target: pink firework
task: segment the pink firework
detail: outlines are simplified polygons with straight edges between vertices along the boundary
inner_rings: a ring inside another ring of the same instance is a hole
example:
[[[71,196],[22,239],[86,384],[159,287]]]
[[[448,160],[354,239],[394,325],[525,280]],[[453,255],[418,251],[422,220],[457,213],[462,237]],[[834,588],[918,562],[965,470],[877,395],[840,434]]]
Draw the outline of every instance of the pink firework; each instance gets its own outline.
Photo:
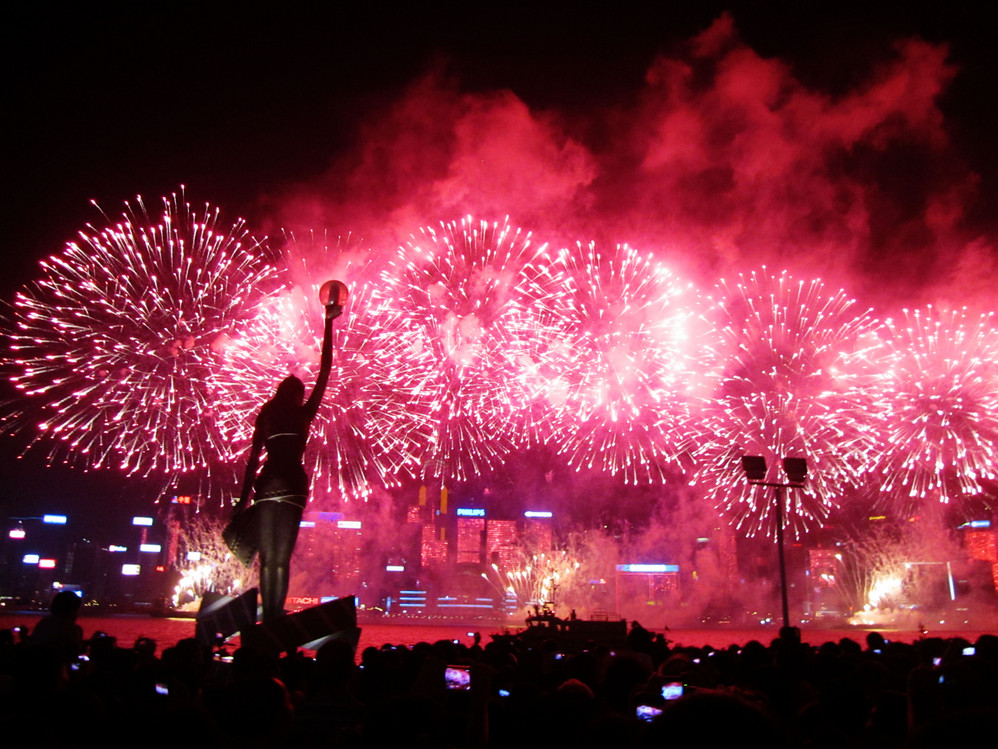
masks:
[[[806,488],[785,492],[785,517],[791,532],[798,535],[821,524],[845,490],[860,485],[874,439],[868,405],[876,320],[841,291],[828,292],[820,281],[797,282],[784,272],[776,277],[756,272],[732,285],[723,282],[713,303],[717,328],[710,354],[722,378],[718,391],[703,411],[694,481],[746,534],[775,533],[773,489],[749,485],[741,470],[742,455],[762,455],[770,465],[769,482],[785,482],[778,472],[781,457],[805,457],[810,470]]]
[[[329,384],[313,429],[306,458],[313,483],[313,498],[320,503],[366,499],[374,487],[397,485],[400,475],[414,471],[419,445],[426,441],[430,432],[425,383],[431,371],[423,351],[422,332],[402,320],[379,293],[378,269],[370,254],[344,238],[331,245],[314,237],[306,242],[289,238],[284,251],[293,285],[263,307],[252,335],[235,344],[256,353],[256,357],[239,356],[237,364],[220,371],[212,383],[227,402],[235,404],[229,424],[234,442],[247,446],[256,410],[271,396],[278,382],[289,374],[299,375],[309,388],[315,378],[318,364],[323,314],[317,297],[322,282],[334,277],[346,283],[351,293],[344,314],[334,322],[334,362]]]
[[[423,387],[429,398],[432,430],[419,458],[422,476],[458,481],[498,467],[514,447],[528,439],[531,429],[529,404],[536,395],[531,389],[539,351],[546,347],[537,337],[547,334],[537,315],[550,308],[549,263],[545,246],[534,247],[530,233],[511,227],[507,221],[490,223],[470,218],[425,229],[403,248],[397,261],[382,275],[383,288],[399,316],[399,324],[423,334],[423,348],[417,354],[432,361],[432,374]]]
[[[905,311],[902,321],[887,320],[883,339],[885,365],[878,379],[879,396],[876,407],[882,418],[878,431],[881,438],[876,468],[882,479],[879,487],[886,502],[908,513],[924,500],[950,501],[979,495],[986,490],[982,482],[995,480],[995,466],[998,444],[998,337],[993,312],[975,317],[965,309],[942,311],[930,306],[921,310]]]
[[[597,469],[616,475],[633,484],[664,481],[678,466],[677,456],[687,448],[685,437],[692,391],[693,363],[690,346],[696,324],[691,288],[651,257],[623,244],[606,253],[591,244],[560,252],[559,260],[565,279],[558,324],[564,358],[558,383],[560,398],[552,400],[554,442],[575,469]]]
[[[247,233],[242,219],[223,227],[218,210],[207,205],[200,212],[191,208],[181,193],[163,199],[162,214],[151,218],[141,198],[127,207],[120,220],[100,229],[89,226],[61,252],[42,262],[42,277],[18,293],[14,302],[11,356],[5,363],[12,372],[11,380],[24,396],[13,420],[15,426],[30,423],[38,429],[33,443],[50,446],[49,459],[95,468],[114,467],[128,474],[173,476],[198,471],[233,459],[233,446],[221,425],[225,404],[217,403],[209,382],[225,358],[226,343],[246,330],[277,287],[277,273],[260,242]]]

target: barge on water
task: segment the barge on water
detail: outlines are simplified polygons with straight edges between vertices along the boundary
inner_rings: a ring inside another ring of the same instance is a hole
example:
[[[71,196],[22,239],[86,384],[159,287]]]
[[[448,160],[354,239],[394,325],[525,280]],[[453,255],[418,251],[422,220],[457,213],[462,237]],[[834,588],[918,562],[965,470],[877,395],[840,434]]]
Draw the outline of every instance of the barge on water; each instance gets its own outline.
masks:
[[[529,649],[549,647],[556,652],[574,654],[596,645],[604,645],[614,648],[621,648],[626,645],[628,630],[627,621],[623,619],[615,620],[605,613],[595,613],[587,620],[576,618],[574,610],[568,618],[557,617],[552,604],[544,604],[534,608],[534,613],[527,617],[525,628],[493,634],[492,638],[497,641],[510,641]]]

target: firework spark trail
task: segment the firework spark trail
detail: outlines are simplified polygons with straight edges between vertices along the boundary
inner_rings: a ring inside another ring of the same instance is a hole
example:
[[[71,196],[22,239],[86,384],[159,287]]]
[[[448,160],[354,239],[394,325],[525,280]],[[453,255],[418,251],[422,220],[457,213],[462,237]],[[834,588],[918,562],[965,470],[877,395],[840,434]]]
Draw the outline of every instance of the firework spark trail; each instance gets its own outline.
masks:
[[[984,491],[982,481],[994,481],[998,436],[998,333],[992,312],[975,318],[965,309],[942,311],[930,306],[922,310],[905,311],[903,320],[886,320],[884,338],[885,364],[878,377],[880,396],[876,406],[883,416],[879,431],[882,437],[876,469],[884,477],[880,489],[887,502],[908,513],[921,501],[931,497],[945,503],[958,498],[978,495]]]
[[[232,458],[232,446],[217,422],[224,405],[217,403],[208,383],[228,339],[252,323],[258,308],[276,288],[278,275],[260,241],[249,235],[242,220],[222,227],[219,210],[206,205],[202,211],[191,209],[182,192],[163,199],[162,216],[151,218],[141,198],[127,207],[120,220],[99,230],[90,225],[61,253],[42,262],[42,278],[18,292],[13,307],[12,357],[6,363],[13,383],[25,396],[12,420],[14,430],[31,423],[38,431],[32,444],[49,443],[49,458],[91,468],[116,467],[129,475],[176,474],[198,471]]]
[[[688,349],[693,317],[691,286],[681,283],[667,268],[624,244],[605,254],[592,243],[575,251],[563,250],[558,258],[566,276],[559,339],[565,341],[562,379],[568,392],[554,408],[553,433],[557,447],[575,469],[596,467],[611,474],[620,474],[628,483],[663,482],[676,466],[676,457],[687,447],[684,434],[689,417],[689,387],[693,374],[693,359]]]
[[[811,469],[806,488],[784,493],[789,505],[785,518],[792,533],[800,534],[819,525],[836,505],[843,490],[859,485],[867,465],[874,432],[870,414],[870,378],[877,320],[840,291],[827,293],[821,281],[797,282],[785,273],[772,277],[764,272],[742,277],[733,287],[723,282],[715,306],[718,333],[710,351],[724,375],[720,390],[704,409],[697,450],[694,480],[715,503],[733,518],[737,528],[748,534],[774,534],[772,490],[749,485],[742,474],[740,460],[744,454],[768,456],[773,473],[766,480],[777,482],[780,457],[805,457]]]
[[[535,336],[544,334],[544,327],[533,322],[534,308],[547,309],[548,283],[546,246],[533,247],[530,233],[511,227],[507,221],[490,223],[470,218],[426,228],[403,248],[397,262],[383,274],[384,289],[406,324],[424,332],[426,349],[433,363],[433,378],[425,384],[432,399],[431,411],[434,430],[421,456],[422,475],[458,481],[497,467],[516,446],[528,439],[530,410],[524,407],[534,396],[523,383],[529,381],[539,347]]]
[[[501,581],[502,587],[506,592],[514,593],[523,604],[541,604],[555,601],[555,595],[560,587],[572,584],[582,565],[580,561],[565,550],[556,551],[535,553],[525,560],[522,566],[511,570],[500,570],[496,565],[492,565],[493,574]]]
[[[420,445],[426,442],[430,431],[425,383],[431,373],[429,358],[424,354],[423,333],[402,319],[379,291],[379,268],[369,253],[342,239],[332,246],[321,240],[297,241],[292,235],[285,249],[285,259],[295,285],[263,305],[253,335],[234,344],[256,353],[255,357],[239,356],[239,365],[222,369],[212,381],[226,402],[236,404],[228,423],[234,443],[248,446],[255,412],[271,397],[278,382],[291,373],[301,377],[308,387],[317,375],[323,314],[318,302],[318,288],[328,277],[343,280],[351,291],[344,315],[334,323],[334,362],[329,384],[313,426],[306,457],[312,482],[312,497],[320,502],[367,498],[374,487],[397,486],[401,475],[414,472]]]

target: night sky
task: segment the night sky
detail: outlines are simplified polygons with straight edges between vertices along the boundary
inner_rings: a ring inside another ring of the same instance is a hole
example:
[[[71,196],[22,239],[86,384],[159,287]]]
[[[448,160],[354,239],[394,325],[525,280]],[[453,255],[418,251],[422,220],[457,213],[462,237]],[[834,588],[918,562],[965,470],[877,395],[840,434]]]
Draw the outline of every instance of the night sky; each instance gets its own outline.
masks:
[[[158,198],[185,184],[191,193],[253,223],[263,218],[265,197],[318,178],[357,143],[359,124],[433,67],[443,66],[463,92],[511,91],[529,107],[582,115],[597,108],[625,104],[636,95],[655,56],[672,52],[730,9],[741,38],[761,56],[787,61],[797,79],[824,92],[844,91],[868,74],[871,65],[890,56],[894,40],[913,36],[950,45],[950,58],[959,70],[940,101],[949,134],[981,182],[970,218],[993,231],[998,182],[996,61],[989,25],[971,3],[660,3],[584,3],[473,3],[459,13],[442,4],[328,3],[323,10],[266,10],[228,3],[169,3],[152,10],[141,4],[80,4],[69,9],[38,3],[6,14],[4,29],[6,135],[3,168],[5,187],[0,247],[10,264],[3,285],[4,292],[33,277],[37,258],[58,251],[85,223],[101,218],[88,201],[96,199],[109,214],[135,195]]]
[[[563,237],[596,235],[608,241],[660,243],[674,225],[698,225],[684,240],[696,246],[716,220],[683,208],[658,227],[646,227],[639,210],[616,205],[611,195],[631,204],[635,154],[615,141],[618,132],[637,142],[644,131],[634,122],[650,113],[648,76],[658,60],[691,60],[691,45],[729,10],[732,30],[724,43],[756,60],[781,62],[785,98],[813,91],[831,102],[868,89],[878,70],[899,59],[898,41],[917,39],[945,52],[945,82],[924,125],[901,128],[903,147],[884,149],[864,172],[861,144],[842,159],[822,162],[823,174],[839,168],[853,184],[878,184],[876,214],[848,269],[858,273],[857,290],[880,302],[894,276],[910,291],[948,265],[963,263],[961,274],[944,289],[951,295],[975,274],[985,282],[994,268],[998,186],[996,54],[992,30],[979,3],[900,3],[620,2],[601,4],[470,3],[462,12],[448,4],[334,3],[268,10],[227,3],[166,3],[152,10],[141,4],[36,4],[5,13],[3,26],[5,137],[0,248],[6,267],[0,289],[5,301],[37,272],[37,259],[58,252],[85,224],[102,220],[91,199],[112,216],[139,193],[153,202],[184,185],[194,202],[210,202],[271,236],[287,226],[361,232],[373,242],[389,243],[425,224],[459,217],[452,176],[475,144],[451,148],[443,161],[431,157],[452,116],[464,122],[526,110],[552,134],[564,180],[584,183],[587,202],[542,225],[571,190],[559,183],[537,187],[548,157],[532,160],[528,189],[514,196],[516,172],[501,175],[510,187],[510,218]],[[959,196],[960,207],[929,240],[918,216],[928,206],[950,205],[936,195]],[[892,241],[901,234],[919,246],[910,269],[898,274]],[[699,273],[725,270],[724,252],[697,252]],[[501,185],[467,210],[501,210]],[[584,146],[583,166],[566,165],[566,143]],[[811,226],[799,234],[823,247],[832,232]],[[585,213],[613,218],[612,230],[581,219]],[[433,200],[412,178],[425,169]],[[375,227],[378,213],[391,217],[391,228]],[[526,207],[555,194],[535,215]],[[710,191],[698,183],[690,191],[699,200]],[[941,64],[912,65],[913,76]],[[661,189],[672,199],[682,181]],[[889,139],[892,119],[880,124]],[[419,132],[408,150],[401,141]]]

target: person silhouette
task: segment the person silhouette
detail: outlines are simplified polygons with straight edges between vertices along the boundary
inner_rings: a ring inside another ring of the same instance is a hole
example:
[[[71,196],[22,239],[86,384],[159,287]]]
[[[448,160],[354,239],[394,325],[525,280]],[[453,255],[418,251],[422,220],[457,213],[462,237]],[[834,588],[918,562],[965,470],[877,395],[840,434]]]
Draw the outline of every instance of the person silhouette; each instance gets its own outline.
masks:
[[[304,382],[292,374],[279,384],[272,399],[263,405],[256,418],[252,442],[239,501],[233,510],[233,516],[253,507],[253,529],[260,560],[259,583],[262,611],[261,621],[266,622],[282,615],[289,585],[291,556],[298,536],[300,522],[308,498],[309,478],[304,468],[303,459],[310,425],[316,415],[330,376],[332,361],[332,321],[344,311],[336,298],[325,304],[324,328],[319,371],[315,385],[306,400]],[[264,447],[266,458],[258,473]]]

